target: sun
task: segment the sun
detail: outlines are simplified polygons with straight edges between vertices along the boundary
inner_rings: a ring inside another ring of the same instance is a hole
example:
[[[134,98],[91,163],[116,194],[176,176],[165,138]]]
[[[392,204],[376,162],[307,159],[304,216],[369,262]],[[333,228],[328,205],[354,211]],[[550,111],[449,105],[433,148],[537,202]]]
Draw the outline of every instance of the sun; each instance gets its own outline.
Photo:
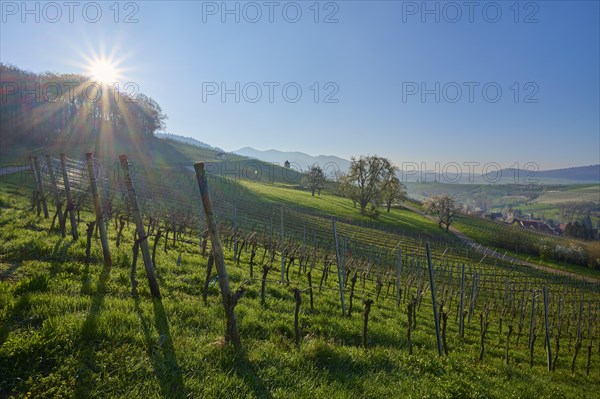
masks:
[[[99,59],[95,59],[91,61],[88,67],[88,72],[92,79],[99,83],[106,84],[112,84],[118,81],[120,77],[120,72],[115,62],[109,59],[105,58],[101,58]]]

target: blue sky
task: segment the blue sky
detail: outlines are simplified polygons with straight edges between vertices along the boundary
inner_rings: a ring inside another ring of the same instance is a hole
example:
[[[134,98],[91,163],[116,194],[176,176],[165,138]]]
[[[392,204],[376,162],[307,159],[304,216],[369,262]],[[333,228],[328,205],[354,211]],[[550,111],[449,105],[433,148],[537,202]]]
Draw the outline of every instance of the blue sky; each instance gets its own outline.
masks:
[[[425,163],[432,170],[436,162],[495,162],[506,168],[532,162],[545,169],[600,163],[600,9],[598,1],[477,2],[462,2],[349,1],[247,2],[154,1],[132,2],[76,2],[70,23],[68,8],[58,1],[61,14],[41,3],[29,2],[27,15],[20,2],[2,1],[1,60],[32,71],[85,72],[92,55],[111,56],[122,72],[121,83],[134,82],[140,91],[156,100],[168,116],[167,132],[193,137],[230,151],[246,146],[349,157],[362,154],[377,154],[389,157],[400,166],[405,162]],[[222,87],[233,91],[222,99]]]

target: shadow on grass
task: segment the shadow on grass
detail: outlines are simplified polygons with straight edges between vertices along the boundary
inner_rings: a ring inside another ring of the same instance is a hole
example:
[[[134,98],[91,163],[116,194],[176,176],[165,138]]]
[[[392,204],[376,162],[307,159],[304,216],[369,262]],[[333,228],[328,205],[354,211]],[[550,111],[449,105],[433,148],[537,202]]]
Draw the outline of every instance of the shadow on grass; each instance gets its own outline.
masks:
[[[81,285],[80,294],[83,295],[89,295],[91,290],[91,277],[89,271],[89,267],[90,267],[89,263],[86,263],[83,272],[81,279]]]
[[[0,282],[4,281],[9,279],[14,272],[21,267],[22,263],[23,262],[16,262],[18,263],[13,263],[5,270],[1,272],[0,273]]]
[[[74,242],[71,240],[65,243],[65,238],[60,238],[54,245],[51,250],[45,245],[44,240],[38,237],[30,236],[27,241],[24,241],[13,248],[12,248],[10,252],[5,254],[3,258],[4,262],[10,262],[21,263],[29,261],[37,261],[58,262],[57,264],[64,262],[67,258],[67,252]],[[55,275],[57,270],[51,270],[51,276]]]
[[[82,326],[79,346],[80,346],[78,359],[77,372],[77,377],[78,383],[76,389],[76,398],[89,397],[92,391],[93,385],[93,375],[96,371],[96,347],[98,342],[97,331],[97,322],[100,311],[104,303],[106,287],[110,272],[110,268],[104,267],[98,281],[97,288],[93,295],[90,310]],[[89,281],[88,266],[86,265],[82,289],[82,293],[90,291]]]
[[[223,349],[228,352],[228,356],[224,356],[220,363],[224,373],[234,372],[237,377],[241,378],[245,383],[254,393],[256,397],[269,399],[273,398],[273,396],[257,374],[255,366],[248,358],[247,354],[244,350],[236,352],[236,350],[231,345]]]
[[[60,260],[64,260],[67,252],[69,248],[73,245],[75,241],[70,238],[60,238],[56,243],[53,248],[51,255],[51,259]]]
[[[8,337],[11,330],[17,327],[22,320],[26,319],[26,315],[31,306],[30,296],[29,293],[23,293],[19,298],[19,299],[12,309],[9,315],[4,318],[5,322],[0,325],[0,346],[2,346]]]
[[[186,398],[188,394],[184,384],[183,379],[173,344],[168,321],[161,299],[153,299],[153,304],[155,320],[155,326],[159,335],[158,342],[155,342],[152,336],[150,324],[141,310],[139,297],[135,296],[135,309],[140,319],[143,331],[148,347],[148,353],[151,358],[155,374],[159,381],[161,389],[161,396],[171,398]]]
[[[322,344],[312,349],[306,356],[314,363],[317,368],[326,371],[327,378],[333,381],[337,381],[346,385],[351,385],[363,378],[380,373],[391,373],[398,368],[394,361],[382,355],[372,354],[366,354],[357,358],[347,352],[338,350],[332,346],[327,344]],[[372,352],[377,351],[376,346],[366,350]]]

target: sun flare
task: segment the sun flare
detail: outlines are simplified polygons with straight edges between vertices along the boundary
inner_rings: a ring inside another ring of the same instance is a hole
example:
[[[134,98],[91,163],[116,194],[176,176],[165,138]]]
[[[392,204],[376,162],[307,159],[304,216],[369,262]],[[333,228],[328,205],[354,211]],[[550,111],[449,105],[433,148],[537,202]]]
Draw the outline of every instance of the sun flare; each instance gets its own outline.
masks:
[[[103,58],[101,59],[96,59],[90,62],[89,66],[88,71],[92,79],[100,83],[107,84],[111,84],[116,82],[119,80],[120,74],[117,66],[112,60]]]

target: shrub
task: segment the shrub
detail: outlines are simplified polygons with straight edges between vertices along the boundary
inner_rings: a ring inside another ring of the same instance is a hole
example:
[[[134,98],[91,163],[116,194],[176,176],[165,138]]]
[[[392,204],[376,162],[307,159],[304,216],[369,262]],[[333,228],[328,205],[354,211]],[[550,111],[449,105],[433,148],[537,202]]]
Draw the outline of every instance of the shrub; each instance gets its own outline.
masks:
[[[587,254],[588,263],[588,267],[596,270],[600,270],[600,241],[595,241],[587,244],[586,250]]]
[[[538,247],[539,255],[542,260],[546,260],[549,259],[554,256],[555,249],[555,245],[553,241],[551,239],[547,238],[541,238],[538,242]]]

